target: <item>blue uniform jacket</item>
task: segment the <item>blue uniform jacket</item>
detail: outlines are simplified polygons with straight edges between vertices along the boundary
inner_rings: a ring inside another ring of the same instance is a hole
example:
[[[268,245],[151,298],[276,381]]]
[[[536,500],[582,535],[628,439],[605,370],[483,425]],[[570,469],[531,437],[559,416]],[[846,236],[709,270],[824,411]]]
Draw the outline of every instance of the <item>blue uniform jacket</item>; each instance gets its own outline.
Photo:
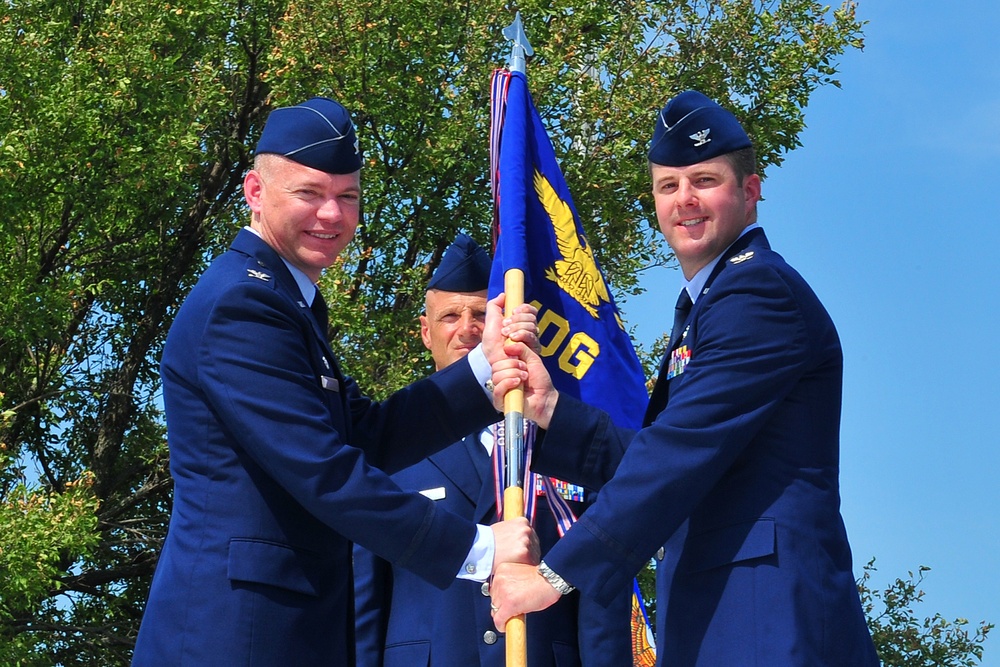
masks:
[[[400,490],[375,464],[390,470],[407,466],[498,417],[465,361],[395,393],[381,405],[362,396],[354,382],[341,373],[324,336],[287,268],[272,249],[245,229],[203,275],[180,309],[166,341],[161,367],[174,493],[170,526],[153,580],[134,655],[134,665],[185,665],[338,666],[354,664],[352,541],[444,588],[461,568],[476,533],[473,522],[442,510],[427,498]]]
[[[504,637],[497,632],[490,614],[488,585],[456,579],[445,591],[438,590],[404,569],[392,566],[362,549],[356,548],[358,623],[358,663],[360,667],[501,667],[506,664]],[[622,667],[631,664],[630,609],[631,581],[612,595],[612,603],[606,608],[574,591],[547,610],[526,616],[527,664],[533,667]],[[489,524],[496,520],[496,504],[491,470],[478,470],[467,442],[478,436],[471,436],[392,476],[401,487],[434,495],[439,506],[478,523]],[[557,526],[544,496],[538,499],[534,526],[544,552],[558,540]],[[570,501],[571,509],[579,516],[586,504]],[[483,448],[477,441],[470,446]]]
[[[842,351],[832,320],[808,285],[768,244],[762,230],[752,230],[726,251],[688,316],[676,358],[691,354],[681,373],[668,380],[666,362],[653,392],[643,429],[637,433],[613,427],[607,415],[563,395],[532,461],[535,469],[585,485],[602,487],[599,500],[544,558],[551,567],[587,595],[605,602],[655,554],[659,554],[656,603],[658,664],[679,667],[751,666],[864,667],[878,664],[860,604],[848,541],[839,509],[839,429],[842,383]]]

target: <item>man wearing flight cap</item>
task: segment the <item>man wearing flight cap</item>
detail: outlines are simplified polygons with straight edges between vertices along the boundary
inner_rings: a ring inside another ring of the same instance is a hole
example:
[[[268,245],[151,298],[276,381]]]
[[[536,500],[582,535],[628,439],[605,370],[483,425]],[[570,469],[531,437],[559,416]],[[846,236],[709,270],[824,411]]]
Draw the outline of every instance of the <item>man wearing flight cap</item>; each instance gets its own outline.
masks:
[[[487,587],[474,581],[456,580],[446,590],[439,590],[405,569],[391,565],[356,546],[355,554],[358,654],[358,667],[503,667],[506,656],[505,642],[492,621]],[[533,667],[580,665],[598,667],[631,665],[630,607],[631,585],[625,585],[608,609],[574,595],[566,596],[549,609],[532,615],[527,625],[527,664]],[[420,317],[421,335],[438,371],[462,360],[483,337],[491,262],[486,252],[469,237],[460,233],[443,257],[427,286],[424,315]],[[489,429],[480,429],[423,461],[391,476],[404,489],[422,492],[441,507],[470,520],[488,524],[497,520],[496,485],[491,460],[493,437]],[[543,549],[552,546],[560,537],[547,496],[538,496],[533,525]],[[583,501],[566,499],[566,506],[578,516],[585,508],[591,492],[582,489]]]
[[[541,566],[501,566],[494,578],[495,620],[501,626],[513,615],[549,605],[571,586],[601,602],[653,557],[657,558],[657,664],[672,666],[876,666],[878,662],[856,590],[850,549],[839,509],[839,427],[843,362],[839,340],[831,319],[804,279],[770,248],[756,217],[761,185],[750,140],[732,113],[698,92],[688,91],[672,99],[658,116],[648,157],[658,222],[685,276],[671,339],[640,431],[617,429],[603,413],[553,389],[531,349],[519,345],[521,359],[498,362],[493,369],[527,364],[526,415],[546,430],[533,451],[533,469],[586,485],[603,486],[597,502],[542,559]],[[514,380],[495,378],[494,400],[500,401]]]
[[[252,218],[226,253],[214,260],[180,308],[165,345],[161,367],[174,491],[171,521],[152,584],[133,659],[134,665],[354,665],[352,541],[444,588],[458,575],[485,580],[495,560],[537,561],[537,539],[523,520],[485,528],[436,507],[431,499],[403,491],[369,461],[389,470],[403,467],[498,419],[484,386],[490,375],[486,353],[499,357],[503,328],[461,363],[401,390],[380,404],[366,398],[340,368],[326,340],[326,309],[314,283],[353,237],[359,217],[361,155],[349,113],[336,101],[317,98],[271,112],[243,187]],[[519,313],[526,326],[509,334],[532,341],[533,313]]]

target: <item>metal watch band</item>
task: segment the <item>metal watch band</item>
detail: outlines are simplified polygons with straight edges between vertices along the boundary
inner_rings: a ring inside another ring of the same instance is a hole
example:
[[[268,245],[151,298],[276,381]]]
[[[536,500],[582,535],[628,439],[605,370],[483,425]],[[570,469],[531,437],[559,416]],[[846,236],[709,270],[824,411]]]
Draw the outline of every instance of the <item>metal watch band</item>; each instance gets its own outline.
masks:
[[[571,585],[564,579],[550,568],[542,561],[538,567],[538,573],[550,583],[560,595],[565,595],[575,590],[575,587]]]

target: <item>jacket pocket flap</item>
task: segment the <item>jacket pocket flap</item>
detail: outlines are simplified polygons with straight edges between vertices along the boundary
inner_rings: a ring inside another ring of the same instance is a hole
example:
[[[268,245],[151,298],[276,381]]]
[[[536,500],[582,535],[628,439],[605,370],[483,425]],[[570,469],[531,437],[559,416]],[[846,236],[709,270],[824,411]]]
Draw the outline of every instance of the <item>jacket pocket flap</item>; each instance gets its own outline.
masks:
[[[776,551],[775,527],[773,518],[763,518],[755,520],[721,527],[690,537],[686,549],[686,558],[689,572],[698,572],[751,559],[773,555]]]
[[[278,543],[256,540],[235,538],[230,541],[228,564],[228,579],[235,581],[241,581],[271,585],[314,597],[319,596],[319,584],[324,569],[323,560],[315,554]]]
[[[386,646],[384,653],[384,667],[411,667],[421,665],[428,665],[430,656],[430,643],[425,641],[423,642],[412,642],[390,645]]]

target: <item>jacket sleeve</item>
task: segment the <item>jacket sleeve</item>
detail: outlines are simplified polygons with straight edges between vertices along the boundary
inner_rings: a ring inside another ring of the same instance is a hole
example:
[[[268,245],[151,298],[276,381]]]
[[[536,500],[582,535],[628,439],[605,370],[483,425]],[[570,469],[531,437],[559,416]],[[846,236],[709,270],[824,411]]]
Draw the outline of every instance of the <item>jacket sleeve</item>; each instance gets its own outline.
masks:
[[[598,500],[545,557],[547,563],[573,585],[606,605],[682,524],[722,478],[815,361],[814,332],[810,331],[796,298],[783,276],[763,262],[742,265],[739,280],[717,279],[696,317],[690,361],[682,374],[671,380],[669,404],[648,427],[638,432],[624,452],[612,479],[602,487]],[[545,447],[550,458],[566,448],[574,465],[595,467],[592,462],[614,457],[593,455],[605,449],[620,450],[623,444],[615,431],[592,426],[585,442],[571,443],[553,428],[547,433]]]
[[[593,489],[600,489],[614,474],[627,446],[635,435],[635,431],[616,427],[607,413],[567,394],[560,394],[548,431],[541,431],[532,451],[532,470]],[[547,447],[549,441],[554,443]]]
[[[403,491],[383,472],[369,465],[361,451],[343,439],[350,419],[362,425],[359,434],[389,450],[409,447],[421,455],[446,445],[470,423],[488,423],[496,413],[471,376],[455,371],[422,381],[378,405],[366,399],[353,387],[345,387],[349,416],[338,392],[325,389],[315,362],[317,342],[309,318],[296,311],[291,300],[260,281],[237,282],[215,300],[197,350],[202,385],[208,402],[244,452],[307,511],[351,541],[361,544],[389,561],[407,567],[440,588],[448,585],[462,565],[475,536],[475,524],[435,507],[431,500]]]

